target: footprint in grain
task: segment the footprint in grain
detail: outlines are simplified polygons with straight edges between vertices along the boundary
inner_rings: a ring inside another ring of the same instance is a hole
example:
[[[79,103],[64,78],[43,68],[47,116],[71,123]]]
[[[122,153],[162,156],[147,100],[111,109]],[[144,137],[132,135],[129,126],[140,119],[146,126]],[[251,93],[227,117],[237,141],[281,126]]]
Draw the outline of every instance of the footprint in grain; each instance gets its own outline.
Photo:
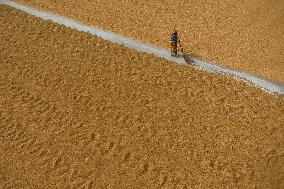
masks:
[[[70,171],[69,178],[68,176],[69,181],[73,181],[76,177],[78,173],[78,169],[73,168],[72,167]]]
[[[146,174],[147,173],[149,169],[149,165],[148,162],[144,162],[142,166],[142,170],[140,174],[141,176]]]
[[[31,94],[31,93],[26,91],[23,95],[20,96],[21,95],[19,95],[21,98],[24,103],[27,103],[31,101],[28,99],[32,99],[30,98]],[[17,95],[18,95],[18,94],[17,93]]]
[[[129,153],[131,152],[127,152],[127,154],[126,152],[123,159],[123,163],[127,163],[130,159],[131,154]]]
[[[24,95],[25,91],[20,87],[18,87],[14,90],[16,90],[16,93],[20,96]]]
[[[102,145],[102,154],[104,155],[108,155],[114,147],[114,143],[110,141],[108,141]]]
[[[82,183],[82,184],[80,188],[83,189],[91,189],[94,183],[94,182],[87,179]]]
[[[30,148],[27,152],[28,155],[32,155],[40,151],[41,147],[38,143],[35,143],[33,147]]]
[[[31,141],[32,139],[28,136],[23,137],[20,141],[19,139],[15,144],[15,146],[21,148]]]
[[[51,106],[46,103],[47,104],[38,110],[39,114],[43,114],[48,111],[49,111],[51,107],[49,107]]]
[[[4,137],[5,135],[6,140],[14,140],[15,135],[17,132],[17,126],[19,125],[12,123],[12,121],[7,120],[7,122],[2,122],[7,124],[2,126],[4,127],[0,127],[2,128],[1,130]]]
[[[35,79],[38,80],[42,78],[42,75],[38,73],[35,73],[34,76]]]
[[[79,179],[77,179],[71,182],[71,188],[74,189],[72,188],[77,189],[91,189],[93,184],[93,182],[88,180],[89,179],[81,178]]]
[[[62,158],[60,157],[56,157],[53,162],[52,164],[52,168],[56,168],[61,164],[62,160]]]
[[[91,176],[93,172],[91,171],[83,175],[82,174],[82,170],[78,169],[79,168],[72,167],[69,171],[68,182],[71,186],[71,188],[81,188],[88,189],[93,187],[94,183],[93,181],[89,179]]]
[[[96,134],[95,133],[91,133],[90,136],[90,142],[94,142],[96,139]]]
[[[92,97],[94,96],[88,95],[79,95],[81,96],[77,97],[74,98],[77,103],[83,105],[84,107],[88,107],[88,109],[91,105],[94,98]]]
[[[25,144],[27,148],[28,148],[33,145],[36,141],[34,138],[30,138],[30,140],[25,143],[27,144]]]
[[[160,186],[164,186],[166,183],[168,179],[168,176],[164,174],[161,174],[159,178],[159,184]]]

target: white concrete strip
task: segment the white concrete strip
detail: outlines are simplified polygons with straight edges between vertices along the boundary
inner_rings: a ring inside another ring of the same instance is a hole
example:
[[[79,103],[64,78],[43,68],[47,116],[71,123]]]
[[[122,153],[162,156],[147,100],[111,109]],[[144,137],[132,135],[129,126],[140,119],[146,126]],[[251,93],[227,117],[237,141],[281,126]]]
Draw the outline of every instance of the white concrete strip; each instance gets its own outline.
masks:
[[[60,24],[85,32],[95,35],[104,39],[110,41],[117,43],[122,44],[127,47],[134,49],[140,52],[144,52],[172,61],[183,64],[190,61],[192,65],[196,65],[202,69],[215,72],[223,73],[241,79],[243,79],[261,88],[266,91],[275,93],[284,94],[284,85],[276,83],[272,81],[254,75],[246,72],[233,69],[223,66],[218,65],[215,63],[202,60],[193,57],[187,56],[184,60],[183,56],[175,57],[171,57],[169,49],[161,48],[151,44],[147,44],[137,40],[131,39],[127,37],[93,26],[86,25],[62,16],[56,14],[44,12],[40,10],[29,7],[12,1],[6,0],[0,0],[0,3],[16,8],[32,15],[42,18],[46,20],[51,20],[56,23]]]

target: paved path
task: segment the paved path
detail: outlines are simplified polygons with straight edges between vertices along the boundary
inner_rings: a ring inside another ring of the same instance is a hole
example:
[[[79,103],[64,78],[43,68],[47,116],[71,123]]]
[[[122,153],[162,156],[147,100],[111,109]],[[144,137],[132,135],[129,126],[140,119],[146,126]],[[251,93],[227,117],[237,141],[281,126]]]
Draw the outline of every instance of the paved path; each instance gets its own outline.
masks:
[[[259,87],[267,92],[272,93],[284,94],[284,85],[280,84],[274,82],[250,73],[234,69],[211,62],[202,60],[188,55],[184,57],[182,56],[176,57],[171,57],[169,50],[164,48],[159,47],[151,44],[147,44],[140,41],[129,38],[97,27],[84,24],[78,22],[62,16],[56,14],[44,12],[12,1],[6,0],[0,0],[0,4],[5,4],[23,11],[29,14],[42,18],[46,20],[51,20],[56,23],[64,25],[84,32],[89,32],[90,34],[98,36],[106,40],[121,44],[125,46],[136,50],[140,52],[145,52],[177,63],[184,64],[188,64],[192,65],[197,66],[202,69],[209,71],[216,72],[228,75],[238,79],[243,79],[251,84]]]

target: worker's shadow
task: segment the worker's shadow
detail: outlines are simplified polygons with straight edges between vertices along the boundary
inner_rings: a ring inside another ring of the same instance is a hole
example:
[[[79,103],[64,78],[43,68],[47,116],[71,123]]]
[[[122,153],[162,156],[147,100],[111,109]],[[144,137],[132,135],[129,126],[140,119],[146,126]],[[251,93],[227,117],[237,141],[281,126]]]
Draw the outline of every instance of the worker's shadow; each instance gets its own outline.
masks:
[[[200,58],[202,57],[194,53],[184,53],[182,56],[187,64],[191,64],[192,65],[196,64],[196,60],[198,59],[202,59]]]
[[[184,54],[178,54],[176,55],[172,55],[172,57],[177,58],[183,58],[184,56]]]
[[[186,54],[185,53],[183,57],[185,61],[187,64],[194,64],[194,57],[190,55]]]

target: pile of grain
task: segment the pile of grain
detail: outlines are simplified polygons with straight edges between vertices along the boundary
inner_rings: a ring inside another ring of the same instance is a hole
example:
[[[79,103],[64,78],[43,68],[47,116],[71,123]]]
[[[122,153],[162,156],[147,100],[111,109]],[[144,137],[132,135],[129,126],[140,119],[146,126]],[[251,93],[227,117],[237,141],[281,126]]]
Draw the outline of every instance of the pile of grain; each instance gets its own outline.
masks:
[[[169,188],[254,188],[268,188],[283,187],[283,122],[284,100],[279,97],[267,94],[258,89],[217,74],[199,71],[184,65],[178,65],[146,54],[142,54],[83,33],[46,21],[38,19],[6,6],[0,6],[0,159],[0,188]]]
[[[284,3],[280,1],[262,0],[246,0],[242,1],[236,0],[205,0],[207,1],[169,0],[159,1],[153,0],[141,1],[125,0],[97,1],[83,0],[79,1],[75,0],[40,0],[36,1],[24,0],[17,1],[46,10],[58,13],[75,19],[120,33],[141,40],[169,48],[169,36],[173,26],[176,26],[181,35],[184,47],[188,52],[197,56],[236,68],[248,71],[282,83],[284,83],[284,40],[283,36],[284,30]]]

